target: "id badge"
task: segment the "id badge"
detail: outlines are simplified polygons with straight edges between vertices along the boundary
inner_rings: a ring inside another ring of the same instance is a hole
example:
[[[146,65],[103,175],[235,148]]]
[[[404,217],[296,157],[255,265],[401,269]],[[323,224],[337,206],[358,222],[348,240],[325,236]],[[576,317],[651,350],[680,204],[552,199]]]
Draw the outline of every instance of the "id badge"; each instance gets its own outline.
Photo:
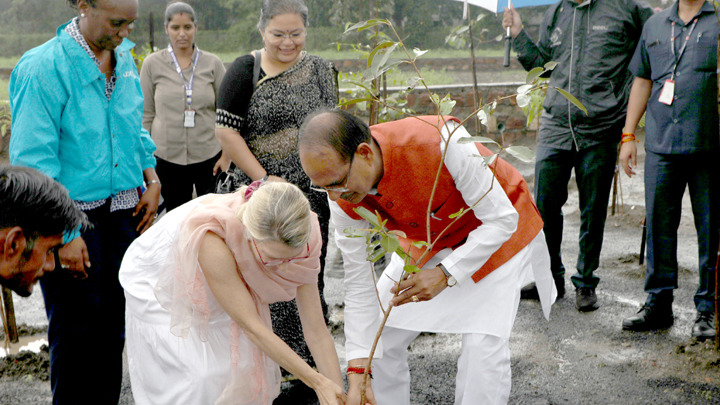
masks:
[[[195,125],[195,110],[184,110],[184,127],[189,128],[194,127]]]
[[[674,80],[666,80],[661,91],[660,95],[658,99],[659,102],[668,105],[672,105],[673,100],[674,96]]]

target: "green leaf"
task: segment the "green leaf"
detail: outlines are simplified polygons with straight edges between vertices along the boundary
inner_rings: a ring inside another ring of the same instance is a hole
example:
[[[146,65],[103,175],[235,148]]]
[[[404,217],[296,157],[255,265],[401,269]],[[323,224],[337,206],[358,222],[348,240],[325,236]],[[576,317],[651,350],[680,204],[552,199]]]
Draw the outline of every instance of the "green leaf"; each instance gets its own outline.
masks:
[[[355,81],[349,81],[348,83],[355,85],[362,88],[367,91],[367,92],[371,97],[374,94],[372,90],[364,83],[359,82]]]
[[[448,217],[451,219],[455,218],[463,214],[465,210],[464,208],[462,209],[461,209],[457,212],[449,215]]]
[[[400,243],[398,239],[392,235],[388,236],[390,237],[383,237],[380,242],[381,246],[388,252],[394,252],[399,249],[400,249]]]
[[[493,164],[498,156],[497,152],[496,154],[495,154],[488,156],[482,156],[482,157],[484,160],[486,165],[489,166]]]
[[[394,44],[390,46],[382,52],[382,56],[378,65],[380,67],[384,67],[388,60],[391,55],[397,47],[399,45],[398,43],[394,43]]]
[[[363,207],[358,207],[354,209],[356,213],[376,227],[380,227],[376,214],[373,213],[367,209]]]
[[[578,108],[585,112],[586,116],[588,114],[587,110],[582,103],[578,100],[571,94],[568,92],[564,90],[559,88],[554,88],[559,92]]]
[[[0,127],[0,136],[4,137],[6,134],[8,124],[7,123],[3,123]]]
[[[429,244],[425,241],[416,241],[411,244],[411,245],[416,247],[417,248],[421,248],[429,246]]]
[[[372,65],[375,57],[379,52],[381,54],[386,53],[386,49],[394,45],[397,46],[397,43],[392,41],[386,41],[382,43],[381,43],[374,48],[370,53],[368,56],[367,61],[367,66],[369,69]]]
[[[529,84],[533,83],[533,82],[545,72],[545,69],[541,67],[536,67],[529,71],[526,77],[526,83]]]
[[[462,144],[473,143],[477,142],[484,143],[496,143],[495,141],[489,138],[481,136],[477,136],[469,137],[464,136],[457,139],[457,143]]]
[[[449,115],[452,111],[456,103],[456,101],[451,98],[449,94],[447,94],[441,101],[440,99],[439,106],[440,114],[444,116]]]
[[[549,71],[554,70],[558,63],[554,61],[549,61],[544,65],[544,69],[547,71]]]
[[[403,269],[405,272],[413,274],[421,270],[416,266],[408,264],[406,264],[403,268]]]
[[[534,161],[534,154],[532,150],[524,146],[511,146],[507,148],[506,147],[505,151],[516,158],[524,162],[529,163]]]
[[[525,84],[517,88],[517,93],[522,95],[526,94],[532,89],[533,85],[529,84]]]
[[[524,108],[530,104],[531,100],[531,96],[527,94],[518,94],[516,97],[516,102],[519,107]]]
[[[365,237],[367,234],[367,232],[351,227],[347,228],[346,228],[342,231],[344,232],[346,236],[355,238],[360,237]]]
[[[367,259],[369,261],[374,263],[384,256],[386,252],[381,249],[376,249],[374,250],[368,254]]]
[[[376,26],[382,24],[389,25],[388,21],[384,19],[373,19],[365,21],[359,22],[353,25],[346,29],[344,33],[346,34],[351,31],[357,30],[359,32]]]
[[[351,99],[344,101],[341,102],[337,105],[342,106],[348,106],[353,105],[359,103],[368,102],[374,100],[371,98],[358,98],[354,99]]]
[[[477,116],[482,125],[483,125],[487,126],[488,120],[488,115],[484,108],[479,111],[478,110]]]

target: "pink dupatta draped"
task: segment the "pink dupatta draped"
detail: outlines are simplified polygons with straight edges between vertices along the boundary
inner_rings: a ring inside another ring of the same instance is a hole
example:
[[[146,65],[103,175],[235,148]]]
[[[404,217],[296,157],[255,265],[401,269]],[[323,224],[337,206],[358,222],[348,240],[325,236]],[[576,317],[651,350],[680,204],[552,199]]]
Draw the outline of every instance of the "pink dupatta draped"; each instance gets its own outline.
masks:
[[[252,243],[236,213],[244,202],[241,193],[211,196],[191,211],[180,226],[173,245],[172,257],[155,287],[155,294],[160,304],[171,313],[170,332],[177,336],[186,338],[191,327],[196,329],[201,339],[206,342],[211,312],[208,300],[213,299],[198,261],[199,248],[205,234],[210,231],[221,237],[231,251],[237,264],[238,275],[244,282],[252,296],[259,316],[264,320],[268,328],[272,329],[269,307],[270,302],[294,300],[299,285],[316,283],[320,268],[319,256],[322,243],[317,215],[312,213],[312,230],[309,245],[310,254],[308,258],[295,260],[276,266],[265,266],[256,256]],[[256,346],[233,320],[231,324],[231,369],[228,383],[216,404],[270,404],[279,393],[280,385],[280,373],[278,365]]]

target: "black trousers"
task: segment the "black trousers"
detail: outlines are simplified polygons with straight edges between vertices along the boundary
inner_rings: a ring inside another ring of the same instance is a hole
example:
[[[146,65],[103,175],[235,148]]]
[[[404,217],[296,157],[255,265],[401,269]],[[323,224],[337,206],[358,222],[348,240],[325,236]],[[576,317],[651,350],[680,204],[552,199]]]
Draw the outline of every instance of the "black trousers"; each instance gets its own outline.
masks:
[[[93,227],[81,235],[87,246],[91,265],[87,270],[88,276],[85,280],[75,279],[58,265],[55,271],[46,274],[41,280],[41,284],[49,325],[51,385],[54,405],[77,405],[118,404],[122,381],[122,355],[125,339],[125,300],[123,290],[118,279],[119,268],[125,252],[138,234],[136,229],[139,217],[132,217],[133,209],[110,212],[110,202],[86,212]]]
[[[162,184],[161,192],[164,202],[164,207],[169,211],[189,201],[193,198],[193,187],[199,196],[214,192],[215,182],[215,177],[213,174],[213,167],[222,154],[218,153],[215,157],[202,162],[186,165],[175,164],[156,157],[157,161],[156,171]]]

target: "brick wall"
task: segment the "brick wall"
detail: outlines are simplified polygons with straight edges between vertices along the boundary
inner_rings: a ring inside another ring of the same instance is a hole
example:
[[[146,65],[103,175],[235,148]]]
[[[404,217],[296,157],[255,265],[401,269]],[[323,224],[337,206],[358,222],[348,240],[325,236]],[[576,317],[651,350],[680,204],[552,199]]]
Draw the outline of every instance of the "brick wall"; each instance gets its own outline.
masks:
[[[494,114],[489,117],[487,125],[480,130],[480,135],[489,137],[498,141],[502,140],[504,145],[534,145],[537,129],[537,119],[527,128],[526,123],[526,117],[521,108],[516,105],[515,97],[508,97],[515,94],[517,88],[524,83],[503,83],[499,84],[478,84],[479,102],[488,103],[499,99],[498,104]],[[475,110],[473,98],[473,84],[465,85],[431,86],[431,91],[441,97],[450,94],[451,98],[457,102],[451,114],[463,120]],[[426,91],[416,89],[407,96],[408,103],[407,107],[413,110],[418,114],[437,114]],[[472,134],[477,125],[474,120],[468,120],[465,125]],[[388,93],[398,91],[398,88],[388,88]]]

